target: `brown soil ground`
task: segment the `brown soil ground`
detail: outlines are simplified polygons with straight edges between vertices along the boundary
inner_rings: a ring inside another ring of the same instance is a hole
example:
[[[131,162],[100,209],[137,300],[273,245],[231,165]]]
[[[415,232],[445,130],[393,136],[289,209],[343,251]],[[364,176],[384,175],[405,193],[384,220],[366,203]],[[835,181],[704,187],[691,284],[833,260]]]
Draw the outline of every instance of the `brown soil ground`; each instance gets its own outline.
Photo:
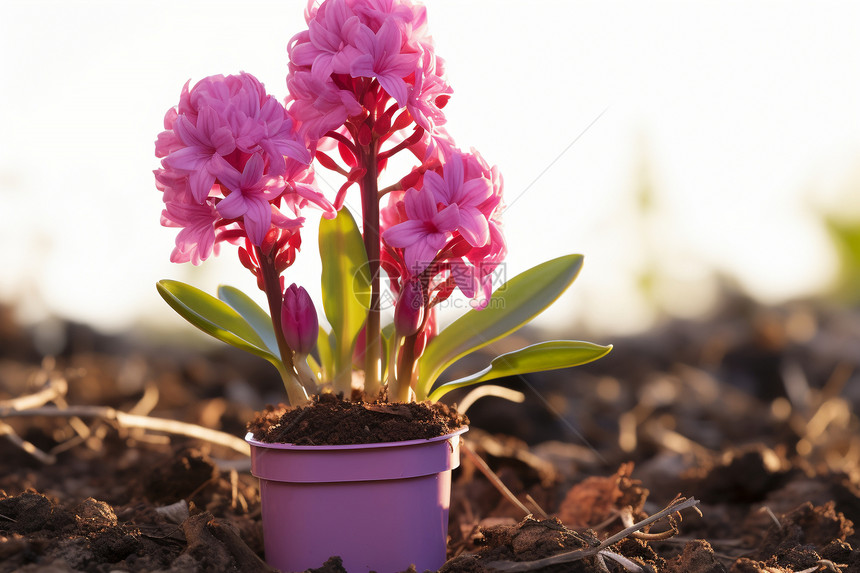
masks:
[[[449,558],[442,571],[631,571],[715,573],[842,571],[860,573],[860,538],[854,528],[860,512],[860,312],[807,303],[767,309],[739,300],[708,322],[673,322],[643,336],[610,340],[616,349],[604,360],[576,369],[501,381],[507,387],[524,393],[525,402],[517,404],[495,397],[482,398],[467,411],[472,423],[465,440],[526,507],[531,516],[502,496],[467,455],[455,472],[449,528]],[[133,428],[102,419],[10,415],[9,400],[66,385],[48,406],[104,406],[135,414],[188,422],[242,437],[255,411],[282,398],[277,375],[266,363],[227,349],[210,353],[121,337],[105,337],[79,325],[64,324],[49,333],[18,328],[9,308],[0,310],[0,492],[0,573],[12,571],[271,571],[263,560],[258,488],[245,458],[222,445]],[[689,508],[645,527],[646,536],[627,535],[605,548],[600,542],[669,505],[678,495],[699,500],[698,511]],[[500,354],[529,341],[511,337],[491,350]],[[457,367],[466,373],[483,366],[480,356]],[[335,558],[316,571],[343,571]]]

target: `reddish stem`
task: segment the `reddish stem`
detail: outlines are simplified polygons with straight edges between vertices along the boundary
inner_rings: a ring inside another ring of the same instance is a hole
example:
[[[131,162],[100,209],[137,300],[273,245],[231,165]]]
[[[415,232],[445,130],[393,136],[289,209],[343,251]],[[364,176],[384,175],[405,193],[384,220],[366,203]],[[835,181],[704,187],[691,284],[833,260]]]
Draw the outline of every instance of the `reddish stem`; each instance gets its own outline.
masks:
[[[380,231],[377,156],[378,152],[378,140],[374,137],[369,145],[360,147],[359,160],[366,170],[361,182],[363,230],[363,235],[371,280],[371,298],[365,328],[365,391],[371,395],[377,392],[380,386],[379,373],[379,363],[381,355],[380,338],[380,280],[379,276],[380,264]]]
[[[255,246],[255,250],[259,263],[263,279],[262,282],[266,296],[282,361],[288,371],[294,371],[293,353],[284,337],[281,316],[281,311],[283,300],[283,295],[281,291],[280,278],[276,268],[273,255],[275,248],[265,256],[259,246]]]
[[[340,142],[358,159],[359,153],[354,144],[351,140],[340,133],[335,131],[328,131],[325,135]]]
[[[406,337],[403,342],[401,349],[401,353],[397,362],[397,371],[395,395],[392,397],[397,401],[405,402],[409,400],[409,390],[412,384],[412,377],[414,369],[415,357],[414,351],[417,339],[422,330],[420,329],[415,333]]]

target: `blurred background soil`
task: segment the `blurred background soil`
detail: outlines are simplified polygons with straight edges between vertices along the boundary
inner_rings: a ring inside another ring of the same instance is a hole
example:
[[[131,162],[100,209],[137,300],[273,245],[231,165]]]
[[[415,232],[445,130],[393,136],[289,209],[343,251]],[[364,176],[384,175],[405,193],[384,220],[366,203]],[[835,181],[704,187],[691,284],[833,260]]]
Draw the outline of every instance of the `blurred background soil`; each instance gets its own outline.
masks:
[[[606,340],[616,347],[605,359],[579,368],[502,380],[499,384],[523,396],[521,404],[492,395],[476,400],[467,413],[473,425],[464,438],[533,516],[504,498],[467,455],[454,475],[447,571],[485,571],[491,563],[526,562],[590,546],[669,505],[678,495],[699,500],[700,515],[690,509],[647,527],[650,539],[625,538],[604,551],[565,564],[531,565],[535,571],[860,571],[856,525],[860,517],[860,311],[809,300],[770,308],[734,295],[709,320],[668,320],[646,334]],[[258,490],[246,458],[224,445],[129,427],[105,419],[12,414],[10,408],[98,406],[140,415],[188,422],[241,437],[255,410],[279,401],[282,390],[277,374],[267,363],[229,348],[190,348],[173,339],[106,336],[80,324],[57,322],[50,333],[51,356],[43,353],[45,333],[16,325],[12,307],[0,307],[0,566],[1,571],[264,571]],[[543,334],[526,330],[493,346],[494,354],[517,348]],[[46,391],[56,394],[47,405],[22,402],[22,398]],[[454,368],[473,372],[487,356],[475,356]],[[462,402],[467,394],[461,390],[445,401]],[[343,571],[333,559],[322,571]]]

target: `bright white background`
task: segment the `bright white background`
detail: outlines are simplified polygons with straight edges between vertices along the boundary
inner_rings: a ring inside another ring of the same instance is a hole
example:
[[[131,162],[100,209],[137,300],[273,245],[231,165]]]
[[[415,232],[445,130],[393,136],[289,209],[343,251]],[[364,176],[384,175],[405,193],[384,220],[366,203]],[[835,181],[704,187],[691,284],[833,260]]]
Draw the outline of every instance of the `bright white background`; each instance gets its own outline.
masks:
[[[659,275],[657,295],[676,314],[691,315],[706,309],[713,296],[713,272],[726,273],[766,303],[817,292],[833,277],[835,261],[815,212],[858,200],[844,191],[860,159],[860,40],[856,31],[860,8],[846,2],[712,2],[428,0],[430,25],[456,94],[446,109],[449,130],[462,148],[474,147],[504,171],[508,208],[505,217],[510,253],[507,271],[510,276],[548,258],[573,251],[586,254],[586,266],[575,286],[539,324],[558,328],[575,323],[598,330],[631,331],[647,326],[651,314],[636,286],[637,276],[655,264]],[[175,104],[185,80],[242,70],[256,74],[277,97],[284,98],[288,39],[303,27],[303,0],[225,2],[148,0],[123,2],[37,1],[9,3],[0,24],[0,216],[0,301],[14,302],[25,323],[58,314],[114,331],[141,323],[165,328],[182,324],[158,297],[153,283],[170,276],[211,290],[222,282],[253,290],[252,282],[227,246],[219,259],[197,268],[167,262],[176,231],[159,227],[161,203],[150,171],[158,166],[152,146],[167,108]],[[301,262],[288,278],[318,292],[314,233],[308,231]],[[657,201],[649,221],[637,216],[636,190],[646,170]]]

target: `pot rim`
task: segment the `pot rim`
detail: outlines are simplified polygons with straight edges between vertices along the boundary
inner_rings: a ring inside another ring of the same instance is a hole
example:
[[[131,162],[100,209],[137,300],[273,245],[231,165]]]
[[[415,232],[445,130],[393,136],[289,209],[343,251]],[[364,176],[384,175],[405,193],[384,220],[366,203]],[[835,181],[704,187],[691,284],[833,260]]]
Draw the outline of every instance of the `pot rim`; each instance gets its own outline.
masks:
[[[464,426],[452,432],[444,435],[431,438],[401,441],[387,442],[379,442],[359,444],[333,445],[297,445],[293,443],[272,443],[259,441],[253,438],[253,434],[249,431],[244,438],[247,443],[254,447],[284,450],[307,451],[357,450],[379,448],[393,448],[430,443],[447,440],[453,437],[461,435],[469,430],[469,426]]]

